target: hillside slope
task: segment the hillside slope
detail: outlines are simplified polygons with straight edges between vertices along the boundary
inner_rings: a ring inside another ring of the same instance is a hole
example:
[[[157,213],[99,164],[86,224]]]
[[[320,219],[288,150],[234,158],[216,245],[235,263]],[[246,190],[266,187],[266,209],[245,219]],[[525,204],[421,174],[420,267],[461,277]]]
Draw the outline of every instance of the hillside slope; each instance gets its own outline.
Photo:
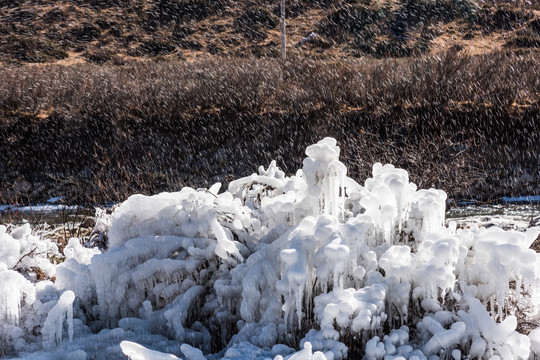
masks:
[[[0,62],[45,63],[110,62],[121,64],[134,59],[151,58],[178,58],[188,60],[211,56],[230,57],[279,56],[279,1],[185,0],[38,0],[24,1],[2,0],[0,4]],[[524,3],[478,2],[474,0],[347,0],[296,0],[287,2],[287,45],[290,53],[320,59],[334,59],[363,56],[386,57],[398,57],[440,52],[453,47],[475,54],[501,50],[537,49],[540,45],[540,8],[537,1]],[[318,38],[299,47],[295,47],[302,38],[312,32],[319,34]]]

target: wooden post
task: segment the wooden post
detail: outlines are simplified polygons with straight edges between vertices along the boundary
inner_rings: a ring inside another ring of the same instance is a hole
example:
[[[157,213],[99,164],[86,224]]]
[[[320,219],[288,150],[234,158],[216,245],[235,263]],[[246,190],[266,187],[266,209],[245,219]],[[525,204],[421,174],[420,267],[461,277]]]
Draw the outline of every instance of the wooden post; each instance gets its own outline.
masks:
[[[286,41],[285,20],[285,0],[281,0],[281,55],[282,59],[286,59]]]

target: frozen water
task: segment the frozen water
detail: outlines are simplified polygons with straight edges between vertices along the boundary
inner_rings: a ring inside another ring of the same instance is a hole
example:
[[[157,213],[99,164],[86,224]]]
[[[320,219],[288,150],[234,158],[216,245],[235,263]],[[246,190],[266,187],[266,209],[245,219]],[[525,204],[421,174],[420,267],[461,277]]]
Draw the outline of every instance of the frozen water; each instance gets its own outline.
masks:
[[[124,354],[133,360],[175,360],[180,359],[172,354],[166,354],[148,349],[141,345],[133,342],[127,341],[123,341],[119,344]]]
[[[540,328],[537,328],[532,331],[531,331],[529,335],[529,339],[531,344],[531,350],[538,355],[540,355]]]
[[[43,347],[46,349],[52,349],[56,346],[61,343],[63,337],[64,319],[67,325],[67,331],[70,343],[73,339],[73,302],[75,298],[75,294],[70,290],[66,290],[60,297],[58,301],[51,309],[48,313],[41,330],[43,337]]]
[[[33,285],[19,273],[15,271],[7,269],[6,264],[0,262],[0,287],[2,290],[0,293],[0,324],[4,324],[19,325],[21,308],[25,304],[31,305],[35,300],[35,289]]]
[[[77,210],[78,206],[56,205],[48,201],[46,205],[21,206],[11,205],[0,205],[0,212],[11,212],[32,213],[46,213],[66,211],[72,211]]]
[[[31,359],[82,359],[100,357],[111,359],[250,359],[335,360],[358,357],[369,359],[527,359],[532,352],[540,353],[539,327],[526,336],[516,332],[518,315],[537,325],[540,318],[540,256],[529,248],[540,232],[536,226],[522,232],[445,223],[446,193],[435,189],[417,189],[404,170],[377,163],[363,186],[347,176],[347,169],[339,160],[340,150],[335,139],[327,138],[307,148],[302,168],[289,177],[274,162],[251,175],[231,182],[227,190],[220,193],[221,183],[206,189],[185,188],[178,192],[150,196],[134,195],[116,208],[111,217],[101,216],[100,232],[108,228],[109,243],[99,248],[84,248],[79,239],[70,239],[64,250],[65,261],[55,265],[49,260],[61,256],[54,244],[33,234],[29,225],[10,230],[0,225],[0,289],[0,334],[0,354]],[[42,270],[47,280],[38,281],[31,274],[34,267]]]

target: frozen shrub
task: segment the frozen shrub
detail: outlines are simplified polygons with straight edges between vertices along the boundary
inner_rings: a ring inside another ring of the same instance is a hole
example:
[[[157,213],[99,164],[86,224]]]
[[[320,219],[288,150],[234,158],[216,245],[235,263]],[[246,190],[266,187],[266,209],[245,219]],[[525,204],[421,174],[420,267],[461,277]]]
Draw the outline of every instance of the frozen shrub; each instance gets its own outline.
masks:
[[[19,291],[1,299],[1,315],[11,323],[0,332],[4,342],[17,338],[14,351],[37,348],[25,343],[40,340],[45,349],[57,344],[56,355],[84,356],[72,350],[100,352],[94,344],[106,343],[112,353],[121,351],[132,358],[219,357],[238,359],[253,358],[338,360],[362,354],[367,359],[441,359],[468,356],[481,359],[499,358],[526,359],[539,343],[535,331],[529,337],[516,332],[518,315],[539,316],[540,254],[529,248],[540,232],[536,226],[522,232],[472,226],[459,230],[454,222],[445,225],[446,192],[434,189],[417,189],[406,171],[387,164],[374,163],[371,176],[361,185],[347,176],[347,167],[339,160],[341,150],[334,138],[326,138],[308,147],[301,169],[289,177],[273,162],[249,176],[232,181],[223,193],[219,182],[208,189],[184,188],[180,191],[149,196],[134,195],[117,207],[111,216],[107,252],[82,247],[78,239],[71,239],[65,250],[66,261],[57,267],[56,289],[44,283],[19,282],[21,275],[1,265],[9,288]],[[12,238],[22,239],[25,228],[1,239],[1,258],[13,264],[12,254],[20,252]],[[40,326],[42,336],[29,335]],[[92,335],[84,323],[91,325],[96,334]]]
[[[33,283],[26,278],[23,274],[31,279],[30,268],[38,268],[49,277],[54,276],[55,269],[46,256],[57,252],[56,246],[52,247],[50,241],[42,241],[38,237],[31,234],[31,227],[27,224],[14,229],[11,233],[6,233],[6,226],[0,225],[0,289],[0,347],[0,355],[13,354],[23,349],[29,336],[39,324],[39,320],[34,322],[35,317],[39,319],[40,315],[28,315],[34,313],[39,301],[38,291]]]
[[[37,268],[41,270],[46,278],[51,278],[55,276],[55,267],[51,262],[49,258],[58,253],[58,248],[56,244],[51,241],[32,234],[31,226],[28,223],[15,228],[9,233],[6,232],[6,227],[0,224],[0,263],[4,263],[8,268],[16,270],[31,278],[31,273],[33,268]]]
[[[2,287],[5,289],[0,296],[0,319],[2,325],[19,325],[21,314],[21,308],[25,305],[31,305],[35,300],[35,290],[32,284],[20,274],[18,272],[7,269],[6,263],[0,263],[0,270]],[[10,289],[9,292],[5,290]]]

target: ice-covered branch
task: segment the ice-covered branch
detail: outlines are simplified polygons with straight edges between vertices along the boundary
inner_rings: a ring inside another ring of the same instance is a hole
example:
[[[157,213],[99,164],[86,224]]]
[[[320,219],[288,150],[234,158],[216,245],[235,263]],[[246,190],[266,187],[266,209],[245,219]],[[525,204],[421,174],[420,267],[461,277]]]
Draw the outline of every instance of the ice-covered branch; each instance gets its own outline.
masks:
[[[8,269],[18,262],[27,267],[34,256],[23,256],[39,245],[24,226],[9,234],[0,226],[0,285],[11,290],[0,294],[0,320],[9,323],[9,333],[0,325],[0,341],[15,338],[20,349],[38,328],[42,327],[42,342],[46,349],[58,344],[61,355],[69,355],[63,335],[108,341],[108,347],[133,358],[202,359],[209,353],[211,358],[246,359],[342,359],[360,354],[366,359],[399,359],[500,358],[527,359],[531,351],[539,351],[540,337],[535,329],[530,337],[517,333],[517,312],[535,322],[540,312],[540,255],[529,248],[540,232],[536,227],[522,232],[472,226],[458,230],[455,223],[445,224],[446,193],[435,189],[417,189],[404,170],[378,163],[373,165],[372,176],[362,185],[348,177],[335,139],[327,138],[307,148],[303,167],[289,177],[274,162],[254,174],[231,182],[227,190],[220,193],[221,183],[202,190],[185,188],[178,192],[151,196],[135,195],[116,208],[111,217],[108,251],[84,248],[78,240],[72,238],[64,250],[66,261],[49,271],[57,276],[56,284],[46,283],[35,286],[20,274]],[[78,343],[86,352],[94,351]]]

